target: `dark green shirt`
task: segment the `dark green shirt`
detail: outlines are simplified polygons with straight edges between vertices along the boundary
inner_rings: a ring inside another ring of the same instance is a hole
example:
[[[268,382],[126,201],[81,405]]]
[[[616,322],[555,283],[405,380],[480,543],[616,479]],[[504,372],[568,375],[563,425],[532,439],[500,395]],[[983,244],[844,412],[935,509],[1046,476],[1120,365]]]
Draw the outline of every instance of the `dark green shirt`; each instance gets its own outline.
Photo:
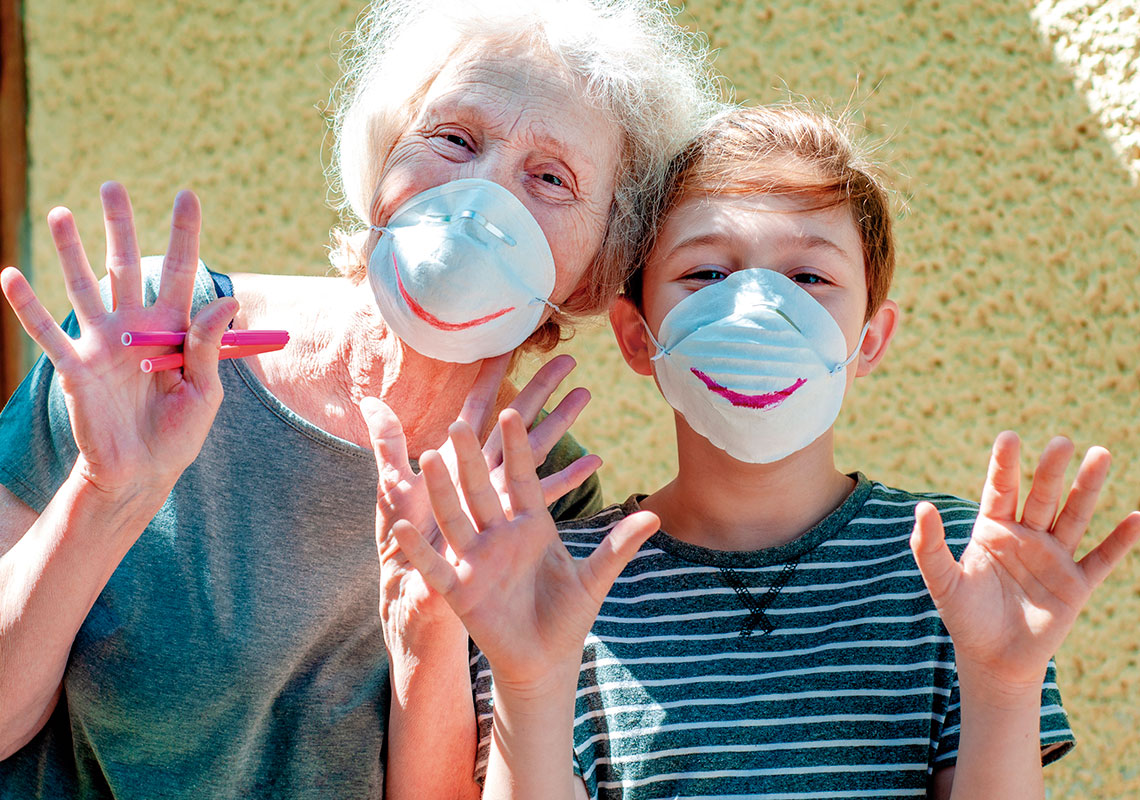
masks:
[[[583,777],[591,799],[642,800],[682,797],[795,800],[926,797],[932,771],[957,763],[961,713],[953,645],[925,587],[908,544],[919,500],[934,502],[945,522],[948,543],[957,557],[965,549],[978,506],[950,495],[906,493],[859,476],[856,488],[838,510],[787,545],[748,552],[717,551],[684,543],[660,530],[643,545],[613,586],[585,643],[577,693],[573,753],[567,753],[567,767]],[[1042,690],[1040,740],[1045,761],[1055,760],[1072,746],[1072,737],[1050,662]],[[586,558],[620,520],[639,509],[637,497],[593,517],[558,526],[570,554]],[[485,764],[491,721],[490,673],[484,656],[474,666],[481,734],[480,761]]]

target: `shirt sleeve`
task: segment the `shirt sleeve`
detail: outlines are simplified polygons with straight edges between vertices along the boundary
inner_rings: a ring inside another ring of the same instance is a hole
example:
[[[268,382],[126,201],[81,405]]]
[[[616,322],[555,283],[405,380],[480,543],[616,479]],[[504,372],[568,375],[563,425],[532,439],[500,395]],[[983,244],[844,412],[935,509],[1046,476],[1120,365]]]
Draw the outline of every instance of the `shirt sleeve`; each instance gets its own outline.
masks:
[[[53,365],[46,356],[41,356],[12,396],[0,416],[0,482],[20,500],[38,513],[42,512],[70,472],[78,453],[72,434],[67,408]],[[78,336],[78,325],[72,313],[65,320],[62,327],[73,338]]]
[[[475,768],[475,779],[481,787],[485,783],[491,739],[493,717],[492,688],[492,681],[489,663],[486,658],[474,643],[470,641],[470,670],[476,717],[478,738]]]
[[[1061,758],[1075,747],[1075,738],[1064,710],[1056,677],[1056,663],[1051,659],[1048,665],[1042,689],[1040,716],[1040,742],[1043,764],[1047,765]],[[956,764],[960,741],[961,727],[961,700],[958,682],[955,676],[951,690],[950,704],[942,728],[933,765],[936,769]]]

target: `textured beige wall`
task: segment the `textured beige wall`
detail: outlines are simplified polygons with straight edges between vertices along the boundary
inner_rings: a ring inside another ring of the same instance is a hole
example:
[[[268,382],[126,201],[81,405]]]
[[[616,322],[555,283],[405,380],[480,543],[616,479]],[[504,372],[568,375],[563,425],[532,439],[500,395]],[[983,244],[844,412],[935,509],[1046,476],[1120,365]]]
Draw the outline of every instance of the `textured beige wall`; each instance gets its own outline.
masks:
[[[900,264],[894,295],[905,313],[902,328],[880,372],[860,382],[839,422],[839,465],[906,488],[948,490],[973,498],[980,487],[992,436],[1013,427],[1035,451],[1055,432],[1068,432],[1082,449],[1101,442],[1117,459],[1096,529],[1099,533],[1140,503],[1140,194],[1067,68],[1058,63],[1030,15],[1033,4],[958,0],[783,0],[777,2],[690,0],[688,18],[709,35],[741,100],[772,101],[793,93],[860,110],[870,131],[886,142],[880,153],[898,170]],[[122,179],[133,192],[144,252],[162,251],[170,199],[181,186],[199,190],[206,215],[202,254],[215,269],[323,273],[330,222],[321,170],[322,106],[336,72],[330,50],[358,11],[352,3],[274,2],[144,4],[121,0],[26,3],[31,101],[31,209],[35,221],[35,282],[59,317],[67,309],[42,217],[54,203],[73,207],[97,263],[102,242],[96,187],[106,178]],[[1140,556],[1103,589],[1060,655],[1060,676],[1081,746],[1047,774],[1052,797],[1122,798],[1140,796]],[[666,481],[672,461],[671,415],[648,382],[627,371],[604,328],[584,331],[567,348],[579,357],[578,379],[596,395],[577,432],[607,460],[603,475],[611,500]]]
[[[171,202],[178,189],[192,188],[201,196],[204,218],[202,256],[214,269],[321,274],[327,269],[325,250],[334,213],[327,207],[321,157],[326,128],[321,112],[338,71],[332,53],[338,36],[354,23],[358,3],[245,0],[237,2],[141,3],[130,0],[38,0],[25,4],[30,99],[29,130],[31,169],[29,208],[34,223],[33,252],[35,279],[53,313],[62,316],[70,308],[60,282],[44,218],[53,205],[65,204],[74,210],[93,265],[102,262],[102,227],[97,187],[108,178],[123,182],[132,195],[143,253],[161,253],[166,246]]]

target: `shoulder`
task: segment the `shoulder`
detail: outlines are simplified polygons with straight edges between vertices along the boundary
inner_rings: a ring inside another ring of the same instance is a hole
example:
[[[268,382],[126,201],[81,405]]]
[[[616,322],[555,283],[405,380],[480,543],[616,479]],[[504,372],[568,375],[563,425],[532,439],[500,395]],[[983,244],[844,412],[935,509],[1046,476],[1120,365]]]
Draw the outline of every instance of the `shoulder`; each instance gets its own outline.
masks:
[[[906,544],[914,524],[916,506],[921,502],[930,502],[938,511],[945,526],[948,543],[953,551],[964,547],[978,512],[978,503],[950,494],[934,492],[915,492],[894,488],[860,475],[859,481],[868,481],[870,488],[865,499],[848,522],[844,534],[848,538],[882,539],[898,540]]]
[[[900,513],[909,514],[913,519],[913,509],[919,502],[928,502],[934,505],[941,513],[977,515],[977,503],[951,494],[932,492],[914,492],[890,487],[877,481],[869,480],[870,491],[861,509],[863,516],[875,518],[892,518]]]
[[[639,510],[636,494],[623,503],[610,505],[591,515],[568,521],[559,521],[557,526],[560,537],[567,546],[577,545],[591,549],[601,542],[613,527],[623,519]]]

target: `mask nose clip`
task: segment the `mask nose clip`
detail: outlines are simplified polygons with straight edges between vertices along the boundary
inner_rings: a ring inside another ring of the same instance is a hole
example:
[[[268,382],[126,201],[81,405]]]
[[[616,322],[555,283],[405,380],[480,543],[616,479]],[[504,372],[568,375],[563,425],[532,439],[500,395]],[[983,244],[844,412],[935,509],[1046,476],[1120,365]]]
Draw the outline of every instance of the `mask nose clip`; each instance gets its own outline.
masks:
[[[489,233],[500,240],[509,247],[514,247],[518,244],[515,239],[488,220],[477,211],[468,209],[449,215],[427,215],[430,219],[448,224],[464,219],[471,220],[483,228]],[[370,225],[370,230],[376,230],[382,233],[388,232],[386,227],[375,225]]]

